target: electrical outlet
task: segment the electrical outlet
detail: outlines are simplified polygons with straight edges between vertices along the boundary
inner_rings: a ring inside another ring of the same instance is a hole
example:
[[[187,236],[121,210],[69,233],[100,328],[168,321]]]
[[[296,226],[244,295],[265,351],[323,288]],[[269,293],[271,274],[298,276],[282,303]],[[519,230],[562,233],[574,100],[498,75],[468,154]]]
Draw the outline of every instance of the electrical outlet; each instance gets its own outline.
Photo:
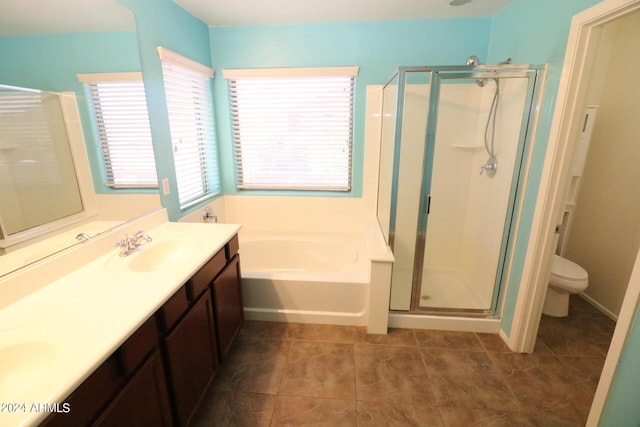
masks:
[[[162,183],[163,195],[167,196],[168,195],[170,194],[170,189],[169,180],[168,178],[164,178],[163,180],[162,178]]]

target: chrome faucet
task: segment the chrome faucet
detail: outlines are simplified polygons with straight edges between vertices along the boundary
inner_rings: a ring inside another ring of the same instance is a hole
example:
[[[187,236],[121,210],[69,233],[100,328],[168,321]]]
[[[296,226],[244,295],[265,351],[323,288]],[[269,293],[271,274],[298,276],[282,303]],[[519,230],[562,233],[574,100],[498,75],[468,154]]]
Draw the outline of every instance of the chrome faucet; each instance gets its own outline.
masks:
[[[86,241],[90,239],[92,237],[88,234],[83,232],[84,233],[80,233],[74,238],[78,241]]]
[[[135,252],[141,248],[141,244],[140,241],[143,240],[147,242],[151,242],[152,238],[140,230],[130,237],[126,233],[124,238],[116,243],[116,247],[120,247],[120,251],[119,255],[122,257],[127,256]]]

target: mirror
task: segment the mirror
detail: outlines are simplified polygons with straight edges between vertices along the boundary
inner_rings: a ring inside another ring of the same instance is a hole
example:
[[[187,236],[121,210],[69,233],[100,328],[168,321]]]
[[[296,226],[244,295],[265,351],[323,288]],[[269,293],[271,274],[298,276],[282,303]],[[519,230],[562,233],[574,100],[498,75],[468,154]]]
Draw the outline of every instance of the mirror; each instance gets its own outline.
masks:
[[[7,156],[12,156],[12,179],[16,178],[16,166],[25,179],[47,185],[39,186],[12,185],[13,199],[8,199],[9,190],[5,178],[10,171],[1,165],[2,196],[0,210],[3,243],[0,248],[0,276],[78,243],[75,236],[81,232],[93,236],[161,206],[158,190],[111,190],[104,183],[100,150],[84,88],[75,75],[80,73],[140,72],[135,25],[132,12],[112,0],[94,0],[89,6],[85,0],[53,1],[38,2],[37,9],[29,2],[11,0],[3,6],[8,13],[0,15],[0,50],[9,58],[0,71],[0,84],[33,89],[25,98],[44,101],[47,105],[61,104],[65,119],[58,115],[54,121],[59,125],[51,141],[36,143],[39,157],[34,157],[34,150],[7,148],[18,138],[0,130],[0,163],[9,163]],[[22,139],[33,140],[38,129],[30,121],[28,126],[19,127]],[[69,189],[51,191],[51,181],[62,179],[68,183]],[[51,158],[61,158],[64,150],[68,152],[62,164],[50,163]],[[11,121],[0,109],[0,126]],[[58,144],[67,135],[71,144]],[[27,202],[24,208],[17,204],[19,200]],[[76,223],[70,219],[84,214]],[[44,112],[51,119],[56,112]],[[25,130],[34,132],[28,139]],[[54,214],[47,219],[40,214]]]
[[[83,204],[66,128],[60,96],[52,93],[3,85],[0,84],[0,197],[3,201],[0,205],[0,247],[6,247],[23,236],[27,237],[34,230],[84,212],[85,208]]]

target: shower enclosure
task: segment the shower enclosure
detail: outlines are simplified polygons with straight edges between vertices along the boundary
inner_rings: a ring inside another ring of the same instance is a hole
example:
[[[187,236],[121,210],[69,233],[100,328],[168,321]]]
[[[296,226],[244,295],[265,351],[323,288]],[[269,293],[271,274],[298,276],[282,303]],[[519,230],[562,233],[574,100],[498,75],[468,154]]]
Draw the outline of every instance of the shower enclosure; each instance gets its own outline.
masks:
[[[383,89],[381,144],[378,196],[378,220],[395,257],[392,275],[390,309],[441,314],[451,313],[485,317],[496,314],[505,269],[510,253],[510,246],[523,178],[523,166],[526,162],[533,117],[539,97],[536,84],[544,67],[510,64],[510,60],[497,65],[480,65],[475,57],[470,57],[467,66],[401,67]]]

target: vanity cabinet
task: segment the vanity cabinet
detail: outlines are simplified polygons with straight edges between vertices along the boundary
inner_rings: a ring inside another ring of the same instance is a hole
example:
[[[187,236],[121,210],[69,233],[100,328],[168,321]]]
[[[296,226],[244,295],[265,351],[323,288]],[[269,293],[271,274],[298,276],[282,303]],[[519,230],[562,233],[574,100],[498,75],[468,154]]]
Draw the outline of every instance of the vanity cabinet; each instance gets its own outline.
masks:
[[[217,370],[217,358],[213,312],[209,290],[202,294],[189,311],[166,336],[163,340],[169,377],[172,386],[177,422],[179,426],[187,425],[204,393],[213,379]]]
[[[170,426],[172,421],[169,401],[163,369],[158,350],[158,337],[156,316],[152,316],[110,356],[65,400],[70,404],[70,413],[53,413],[42,424],[48,427],[67,427],[92,425],[111,426],[133,425],[146,426]],[[146,415],[147,408],[152,415]]]
[[[216,317],[218,348],[219,356],[221,362],[225,360],[228,353],[235,338],[244,322],[244,316],[240,278],[240,270],[239,255],[235,254],[231,259],[224,270],[219,274],[213,282],[212,286],[214,297],[214,305]]]
[[[126,426],[149,427],[171,427],[173,422],[170,410],[169,399],[160,354],[156,349],[140,369],[130,379],[122,390],[95,422],[95,427],[119,427]]]
[[[215,377],[220,361],[224,360],[244,321],[238,248],[238,237],[234,237],[182,286],[92,374],[64,401],[71,404],[71,412],[51,414],[42,424],[47,427],[100,426],[187,426],[208,387]]]

